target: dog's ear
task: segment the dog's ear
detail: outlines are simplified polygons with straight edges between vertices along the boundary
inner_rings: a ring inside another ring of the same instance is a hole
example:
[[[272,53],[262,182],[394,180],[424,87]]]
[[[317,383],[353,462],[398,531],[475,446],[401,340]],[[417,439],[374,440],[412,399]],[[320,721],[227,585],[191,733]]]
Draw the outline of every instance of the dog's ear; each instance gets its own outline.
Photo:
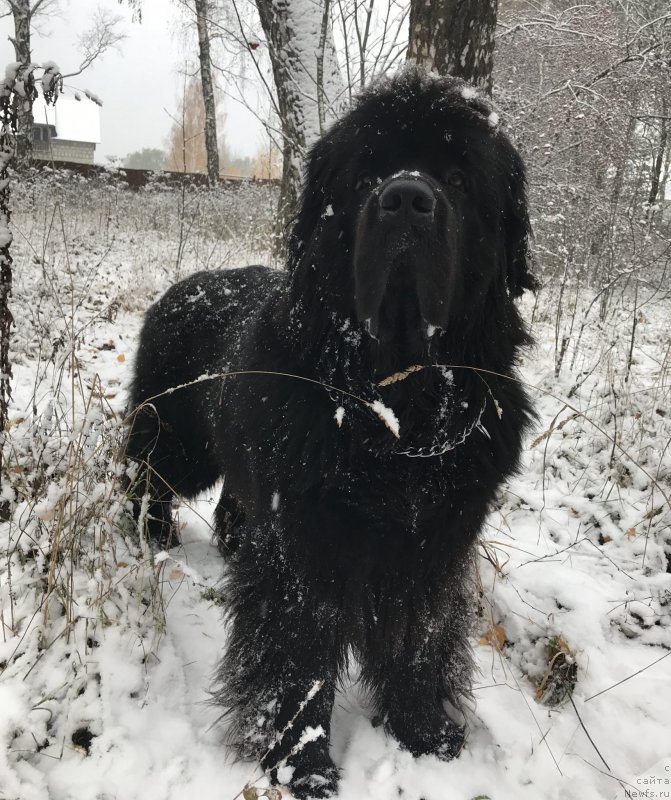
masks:
[[[295,214],[290,224],[287,241],[287,261],[289,271],[293,271],[303,255],[307,242],[313,240],[321,220],[330,201],[326,196],[326,188],[329,184],[329,172],[332,160],[329,156],[329,150],[331,146],[330,137],[326,136],[316,141],[309,151],[305,168],[302,189]]]
[[[505,240],[506,272],[507,289],[512,297],[520,297],[525,290],[535,291],[541,286],[531,270],[532,261],[530,244],[532,235],[528,211],[525,170],[521,159],[515,154],[511,171],[504,232]]]

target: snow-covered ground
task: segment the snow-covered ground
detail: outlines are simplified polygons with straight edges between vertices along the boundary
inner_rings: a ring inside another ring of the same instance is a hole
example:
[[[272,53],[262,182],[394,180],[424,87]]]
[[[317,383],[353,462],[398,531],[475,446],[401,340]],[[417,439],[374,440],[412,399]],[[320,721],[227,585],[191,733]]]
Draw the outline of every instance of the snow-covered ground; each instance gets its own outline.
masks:
[[[135,195],[109,187],[38,184],[22,193],[15,216],[14,376],[7,465],[12,484],[2,489],[14,502],[12,521],[0,527],[0,800],[190,800],[204,796],[232,800],[261,773],[253,764],[233,764],[207,693],[212,671],[226,643],[218,584],[225,566],[211,540],[210,520],[215,494],[179,510],[183,544],[155,561],[135,538],[121,511],[119,430],[142,311],[169,283],[193,270],[260,261],[273,200],[251,190],[226,206],[206,208],[208,201],[167,191]],[[484,533],[479,564],[480,616],[473,643],[479,670],[466,750],[453,762],[413,758],[374,726],[355,675],[337,700],[332,740],[334,761],[342,768],[341,800],[407,800],[671,797],[671,546],[671,409],[670,300],[639,298],[631,374],[624,380],[634,315],[629,297],[613,298],[601,325],[595,303],[576,350],[577,332],[591,296],[582,297],[561,375],[554,378],[556,299],[550,287],[524,304],[538,343],[523,364],[523,378],[533,386],[542,420],[528,443],[523,472],[506,487]]]

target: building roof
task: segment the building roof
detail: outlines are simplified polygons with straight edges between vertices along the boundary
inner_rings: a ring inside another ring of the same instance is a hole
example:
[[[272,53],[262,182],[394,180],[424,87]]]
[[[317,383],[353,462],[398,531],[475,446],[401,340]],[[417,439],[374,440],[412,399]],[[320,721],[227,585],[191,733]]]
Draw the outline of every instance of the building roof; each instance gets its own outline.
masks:
[[[36,99],[33,105],[33,116],[35,124],[46,124],[56,126],[56,138],[79,142],[100,143],[101,139],[100,130],[100,106],[83,96],[79,99],[65,95],[60,95],[55,106],[45,104],[41,96]]]

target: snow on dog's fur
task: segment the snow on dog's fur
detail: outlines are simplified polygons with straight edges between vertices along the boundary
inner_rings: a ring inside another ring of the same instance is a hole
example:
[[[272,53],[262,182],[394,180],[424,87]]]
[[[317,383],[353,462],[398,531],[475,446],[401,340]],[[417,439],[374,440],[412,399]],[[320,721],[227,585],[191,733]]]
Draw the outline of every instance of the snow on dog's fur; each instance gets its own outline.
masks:
[[[274,779],[288,781],[296,797],[326,797],[337,791],[337,770],[329,754],[330,720],[336,684],[353,652],[381,724],[409,752],[452,759],[464,745],[464,728],[446,715],[470,690],[469,622],[474,602],[470,580],[474,545],[496,490],[517,467],[522,434],[533,412],[514,374],[516,358],[529,339],[514,300],[534,282],[527,265],[528,227],[523,164],[504,132],[492,125],[491,108],[456,80],[433,78],[413,69],[375,85],[312,147],[300,208],[291,234],[286,271],[255,267],[196,274],[173,287],[147,312],[136,362],[131,402],[137,409],[128,441],[129,456],[140,464],[134,490],[138,514],[163,545],[173,536],[169,506],[176,492],[189,497],[225,478],[215,518],[221,547],[230,561],[225,595],[232,630],[220,669],[217,697],[228,712],[231,738],[242,756],[258,758]],[[307,729],[324,735],[302,737]]]

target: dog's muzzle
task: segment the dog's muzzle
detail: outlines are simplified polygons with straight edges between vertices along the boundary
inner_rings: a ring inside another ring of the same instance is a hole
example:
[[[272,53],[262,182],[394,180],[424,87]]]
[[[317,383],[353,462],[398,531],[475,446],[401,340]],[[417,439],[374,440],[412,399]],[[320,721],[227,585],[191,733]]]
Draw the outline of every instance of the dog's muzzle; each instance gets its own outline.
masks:
[[[424,179],[404,176],[393,178],[381,189],[378,200],[380,220],[386,224],[401,226],[425,227],[433,223],[436,204],[436,196],[430,185]]]
[[[402,340],[407,344],[424,344],[436,329],[446,327],[455,278],[454,242],[456,225],[450,226],[449,222],[453,215],[447,198],[441,191],[440,184],[427,174],[413,171],[403,171],[390,176],[372,191],[362,206],[357,224],[353,257],[355,281],[355,300],[357,319],[364,324],[372,337],[381,341]]]

